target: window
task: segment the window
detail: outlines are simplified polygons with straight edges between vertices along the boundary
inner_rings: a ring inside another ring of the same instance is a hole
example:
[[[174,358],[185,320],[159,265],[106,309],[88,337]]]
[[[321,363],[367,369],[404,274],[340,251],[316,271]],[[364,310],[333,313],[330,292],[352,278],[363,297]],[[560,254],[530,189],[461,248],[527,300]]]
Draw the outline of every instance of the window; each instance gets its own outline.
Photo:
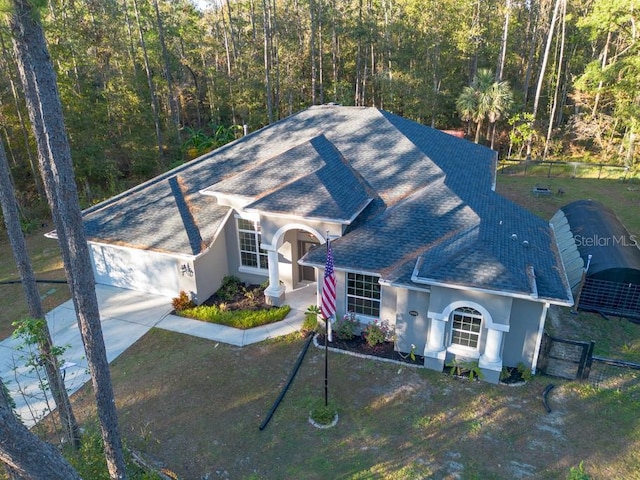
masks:
[[[467,307],[462,307],[453,311],[452,316],[452,332],[451,343],[453,344],[476,349],[478,348],[482,323],[482,314],[473,308]]]
[[[259,223],[246,219],[238,218],[237,220],[239,243],[241,266],[246,267],[264,269],[268,269],[268,260],[267,251],[260,249],[261,235]]]
[[[380,286],[378,282],[378,277],[353,273],[347,273],[347,310],[354,313],[372,317],[379,317],[380,309]]]

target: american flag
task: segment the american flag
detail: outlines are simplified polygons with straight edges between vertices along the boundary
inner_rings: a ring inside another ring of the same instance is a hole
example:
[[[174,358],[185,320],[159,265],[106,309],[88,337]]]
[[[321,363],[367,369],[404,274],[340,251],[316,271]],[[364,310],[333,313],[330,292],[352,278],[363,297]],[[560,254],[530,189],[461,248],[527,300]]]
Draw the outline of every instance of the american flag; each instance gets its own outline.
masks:
[[[325,270],[322,287],[321,308],[321,312],[324,319],[329,319],[336,313],[336,278],[334,270],[334,263],[331,245],[329,239],[327,242],[327,256]]]

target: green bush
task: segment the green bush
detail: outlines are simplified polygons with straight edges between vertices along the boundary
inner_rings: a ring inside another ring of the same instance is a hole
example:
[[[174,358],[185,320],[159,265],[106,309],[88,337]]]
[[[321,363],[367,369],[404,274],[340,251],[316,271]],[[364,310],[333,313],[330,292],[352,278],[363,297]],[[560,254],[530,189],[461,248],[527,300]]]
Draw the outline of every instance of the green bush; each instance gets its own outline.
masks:
[[[332,326],[332,330],[337,339],[342,340],[351,340],[356,334],[356,333],[360,327],[360,324],[356,317],[354,313],[350,312],[345,315],[340,319],[336,320],[336,321]]]
[[[232,275],[228,275],[223,278],[221,287],[219,289],[216,293],[218,297],[223,301],[231,301],[242,291],[244,287],[240,279]]]
[[[380,321],[376,319],[372,322],[366,325],[362,334],[368,345],[372,347],[393,339],[393,332],[387,320]]]
[[[529,368],[521,362],[521,363],[518,364],[517,369],[521,376],[524,381],[531,381],[534,377],[534,376],[530,368]]]
[[[267,309],[255,310],[227,310],[215,305],[202,305],[178,312],[178,315],[203,321],[220,324],[241,329],[247,329],[280,321],[285,318],[290,311],[290,307],[287,305]]]
[[[318,322],[317,318],[320,313],[320,308],[316,305],[310,305],[306,311],[305,310],[305,315],[301,329],[303,334],[312,333],[316,332],[318,329]]]
[[[591,477],[586,473],[583,466],[583,461],[576,467],[571,467],[571,468],[567,477],[567,480],[590,480]]]

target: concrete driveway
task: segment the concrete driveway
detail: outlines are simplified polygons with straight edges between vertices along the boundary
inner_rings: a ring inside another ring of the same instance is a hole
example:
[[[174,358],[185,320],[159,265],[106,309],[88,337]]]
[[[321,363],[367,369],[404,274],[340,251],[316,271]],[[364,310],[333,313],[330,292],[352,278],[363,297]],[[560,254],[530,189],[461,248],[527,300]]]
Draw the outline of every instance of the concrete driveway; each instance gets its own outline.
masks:
[[[170,298],[107,286],[97,285],[96,290],[101,316],[101,322],[108,360],[111,362],[169,314],[172,309]],[[0,375],[8,388],[16,404],[16,410],[27,426],[32,426],[49,411],[47,400],[40,387],[40,380],[32,368],[24,366],[27,353],[20,350],[21,340],[12,338],[0,342]],[[70,394],[74,393],[90,379],[73,303],[70,299],[47,314],[47,320],[55,346],[67,347],[63,355],[64,362],[63,371],[66,386]],[[50,406],[54,404],[49,397]]]

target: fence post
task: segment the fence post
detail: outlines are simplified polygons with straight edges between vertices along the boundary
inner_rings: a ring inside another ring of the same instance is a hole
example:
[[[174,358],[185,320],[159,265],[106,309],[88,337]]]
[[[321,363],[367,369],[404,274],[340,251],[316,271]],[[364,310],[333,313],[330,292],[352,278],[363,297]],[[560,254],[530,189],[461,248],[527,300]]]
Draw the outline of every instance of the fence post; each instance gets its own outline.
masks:
[[[546,373],[546,370],[548,362],[548,356],[551,344],[549,335],[544,331],[542,336],[540,350],[536,368],[542,373]]]
[[[588,379],[593,359],[593,352],[595,343],[592,339],[587,348],[583,350],[583,353],[578,371],[577,378],[581,380],[585,380]]]

